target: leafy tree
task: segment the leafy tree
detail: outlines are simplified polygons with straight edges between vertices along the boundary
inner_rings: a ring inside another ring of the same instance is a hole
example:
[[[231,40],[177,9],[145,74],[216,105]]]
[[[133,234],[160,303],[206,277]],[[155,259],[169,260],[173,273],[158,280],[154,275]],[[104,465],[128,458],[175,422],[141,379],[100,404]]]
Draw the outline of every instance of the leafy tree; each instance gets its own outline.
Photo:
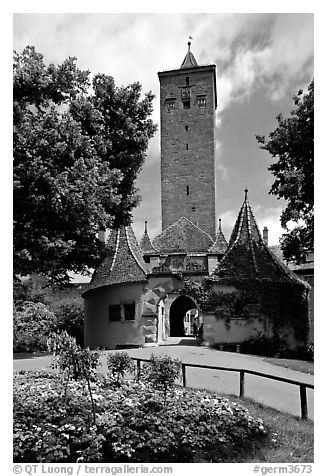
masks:
[[[92,89],[89,78],[90,72],[77,69],[76,58],[68,58],[62,64],[46,66],[42,56],[32,47],[27,47],[20,53],[14,52],[14,216],[14,271],[16,275],[27,275],[34,272],[50,276],[53,281],[63,282],[68,280],[68,271],[87,273],[87,269],[96,266],[101,256],[102,247],[97,237],[97,230],[129,223],[132,209],[138,204],[140,198],[135,187],[135,179],[143,164],[149,139],[153,136],[156,128],[151,119],[153,95],[150,91],[141,100],[141,85],[137,82],[125,87],[117,87],[112,77],[98,73],[92,80]]]
[[[256,136],[261,148],[268,151],[273,157],[277,157],[278,161],[274,163],[268,168],[276,178],[271,188],[270,193],[286,200],[287,205],[281,216],[281,226],[288,231],[281,237],[281,245],[285,259],[289,261],[301,262],[309,251],[313,249],[314,211],[314,81],[312,80],[305,94],[301,89],[293,99],[295,106],[289,118],[284,118],[281,114],[277,117],[278,127],[270,133],[268,141],[264,136]],[[290,222],[297,225],[290,230]]]

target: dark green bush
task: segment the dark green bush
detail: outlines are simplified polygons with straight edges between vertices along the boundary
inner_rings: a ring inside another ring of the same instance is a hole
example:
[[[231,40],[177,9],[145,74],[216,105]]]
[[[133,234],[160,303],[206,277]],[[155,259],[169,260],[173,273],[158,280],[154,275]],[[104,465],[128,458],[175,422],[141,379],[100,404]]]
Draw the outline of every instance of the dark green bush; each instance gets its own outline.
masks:
[[[13,320],[13,348],[14,352],[24,352],[43,351],[47,350],[47,340],[51,332],[55,330],[56,326],[56,319],[54,313],[41,303],[25,302],[19,310],[14,309]]]
[[[230,461],[251,446],[266,436],[267,432],[261,420],[253,418],[245,407],[206,391],[174,387],[168,391],[166,406],[162,400],[162,392],[142,382],[123,382],[119,387],[111,385],[110,380],[100,375],[91,382],[96,414],[96,421],[94,425],[89,409],[90,405],[87,387],[82,380],[69,381],[66,402],[63,398],[63,382],[59,375],[27,372],[14,376],[14,461],[19,463],[28,462],[62,463],[75,462],[215,462]]]
[[[78,300],[66,300],[59,304],[54,310],[57,321],[57,327],[58,331],[67,331],[68,334],[76,339],[77,344],[84,346],[84,304]]]
[[[107,359],[107,366],[110,374],[117,384],[122,381],[126,377],[126,373],[130,373],[134,372],[135,366],[133,361],[130,357],[127,352],[116,352],[114,353],[108,354]]]

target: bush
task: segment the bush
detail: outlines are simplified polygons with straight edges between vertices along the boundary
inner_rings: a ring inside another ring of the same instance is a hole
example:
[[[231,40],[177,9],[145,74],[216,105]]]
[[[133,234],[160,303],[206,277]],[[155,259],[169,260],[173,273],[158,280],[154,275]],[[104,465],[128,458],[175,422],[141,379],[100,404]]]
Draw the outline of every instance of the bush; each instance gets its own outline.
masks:
[[[47,341],[49,334],[56,328],[56,321],[54,313],[41,303],[25,302],[24,303],[19,310],[14,309],[13,322],[13,348],[14,352],[24,352],[43,351],[47,349]]]
[[[107,360],[107,364],[109,372],[114,380],[116,384],[120,383],[128,372],[134,372],[135,366],[133,360],[129,356],[127,352],[117,352],[108,355]]]
[[[66,300],[56,307],[54,311],[57,319],[57,327],[58,331],[67,331],[68,334],[76,339],[77,344],[83,347],[84,343],[84,303],[76,300]]]
[[[142,371],[142,379],[151,384],[157,389],[162,391],[164,398],[164,402],[166,405],[167,392],[172,389],[175,384],[177,380],[181,378],[181,361],[177,359],[172,359],[170,356],[156,357],[152,355],[149,363],[144,365]]]
[[[109,380],[100,375],[91,382],[96,412],[96,424],[90,419],[88,390],[82,380],[70,381],[67,401],[63,402],[63,383],[59,375],[53,374],[25,372],[14,377],[14,461],[19,463],[28,462],[60,463],[81,462],[213,462],[232,461],[234,457],[266,436],[267,432],[262,421],[251,416],[245,407],[207,391],[176,387],[171,388],[167,393],[167,406],[162,403],[162,392],[143,382],[123,382],[119,387],[111,385]]]

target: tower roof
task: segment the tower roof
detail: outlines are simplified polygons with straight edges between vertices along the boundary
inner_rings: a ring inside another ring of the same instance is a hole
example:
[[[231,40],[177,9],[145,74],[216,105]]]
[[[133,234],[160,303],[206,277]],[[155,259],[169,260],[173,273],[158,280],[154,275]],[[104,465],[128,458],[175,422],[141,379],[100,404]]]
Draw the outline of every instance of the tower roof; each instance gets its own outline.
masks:
[[[208,253],[209,254],[224,254],[228,248],[228,244],[226,239],[222,231],[221,224],[221,219],[219,219],[219,223],[218,230],[214,244],[209,248]]]
[[[101,288],[113,285],[126,283],[146,281],[148,270],[131,226],[123,226],[118,229],[112,230],[105,246],[106,250],[106,255],[103,261],[95,271],[88,287],[84,292],[84,295],[90,291]]]
[[[303,284],[301,280],[269,250],[260,233],[250,205],[247,196],[248,190],[245,188],[245,197],[232,232],[227,250],[221,261],[209,276],[209,280],[215,280],[232,278],[241,280],[246,279],[264,278],[276,281],[293,281],[294,283]]]
[[[198,64],[194,56],[190,50],[191,43],[189,40],[188,45],[188,50],[186,55],[184,59],[180,68],[181,69],[186,68],[197,67],[198,65]]]
[[[185,217],[182,217],[164,230],[154,240],[154,246],[162,253],[167,254],[180,252],[181,253],[195,252],[206,253],[209,247],[213,246],[213,241],[209,235]]]
[[[144,233],[140,242],[140,247],[143,254],[144,255],[149,255],[147,256],[154,255],[159,255],[159,251],[154,247],[150,238],[147,232],[147,221],[145,221],[145,229]]]

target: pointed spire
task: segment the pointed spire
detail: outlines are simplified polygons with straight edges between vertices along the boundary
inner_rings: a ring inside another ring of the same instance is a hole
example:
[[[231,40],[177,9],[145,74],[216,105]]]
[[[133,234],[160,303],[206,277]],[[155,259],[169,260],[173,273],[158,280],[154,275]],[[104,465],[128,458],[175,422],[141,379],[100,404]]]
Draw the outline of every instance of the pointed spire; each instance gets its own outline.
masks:
[[[198,65],[198,64],[195,58],[190,49],[191,43],[192,42],[188,41],[188,50],[186,55],[184,59],[180,68],[182,69],[184,68],[188,68],[197,67]]]
[[[140,242],[140,247],[142,251],[143,255],[154,256],[158,256],[159,254],[158,250],[154,247],[150,238],[148,234],[147,227],[148,222],[145,219],[145,227],[143,236]]]
[[[296,275],[293,273],[273,255],[264,241],[259,230],[247,197],[248,190],[246,187],[245,192],[245,197],[232,232],[227,251],[222,259],[214,270],[209,276],[209,280],[232,279],[236,278],[240,280],[261,278],[270,280],[281,281],[289,280],[293,282],[300,282]]]
[[[220,255],[225,253],[228,247],[228,244],[226,239],[222,231],[221,223],[221,219],[219,218],[218,232],[217,233],[216,239],[213,245],[209,248],[208,253],[209,254],[216,254]]]

